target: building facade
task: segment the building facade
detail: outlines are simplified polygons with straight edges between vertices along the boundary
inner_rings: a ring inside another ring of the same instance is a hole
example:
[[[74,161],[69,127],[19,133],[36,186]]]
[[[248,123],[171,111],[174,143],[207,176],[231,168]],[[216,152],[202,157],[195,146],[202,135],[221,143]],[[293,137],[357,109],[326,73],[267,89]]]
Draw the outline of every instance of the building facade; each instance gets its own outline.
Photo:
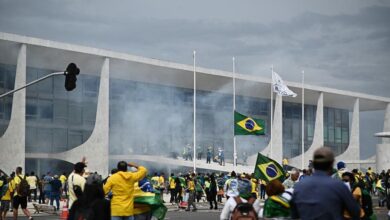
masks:
[[[9,34],[0,33],[0,49],[7,52],[0,57],[0,89],[2,93],[53,72],[62,71],[70,61],[80,66],[81,71],[75,91],[67,92],[64,88],[64,76],[53,77],[0,100],[0,151],[2,155],[7,155],[7,148],[17,148],[18,162],[10,162],[4,170],[9,171],[18,164],[42,174],[49,171],[58,172],[72,169],[72,164],[84,156],[88,157],[90,170],[106,174],[111,166],[117,162],[118,155],[152,155],[170,157],[183,154],[187,145],[193,145],[193,90],[191,83],[192,67],[118,53]],[[301,124],[302,116],[300,99],[284,98],[278,97],[274,102],[274,130],[273,147],[270,151],[270,94],[269,79],[265,79],[237,74],[236,110],[244,114],[266,121],[266,135],[237,137],[238,161],[242,163],[247,156],[250,163],[259,150],[277,159],[288,158],[298,166],[301,151]],[[320,146],[330,146],[340,158],[350,150],[359,152],[358,129],[358,112],[372,110],[384,109],[390,99],[354,93],[347,95],[341,91],[307,85],[305,104],[304,142],[306,154]],[[224,149],[226,161],[231,163],[233,156],[233,102],[231,73],[199,68],[197,74],[198,85],[196,99],[196,143],[197,151],[205,154],[207,148],[211,147],[216,155],[219,148]],[[12,119],[12,114],[23,117],[24,121],[16,123]],[[23,134],[10,133],[14,124]],[[299,94],[300,87],[290,82],[290,87]],[[14,106],[21,106],[25,110],[19,113]],[[354,155],[351,160],[360,160],[359,155]]]

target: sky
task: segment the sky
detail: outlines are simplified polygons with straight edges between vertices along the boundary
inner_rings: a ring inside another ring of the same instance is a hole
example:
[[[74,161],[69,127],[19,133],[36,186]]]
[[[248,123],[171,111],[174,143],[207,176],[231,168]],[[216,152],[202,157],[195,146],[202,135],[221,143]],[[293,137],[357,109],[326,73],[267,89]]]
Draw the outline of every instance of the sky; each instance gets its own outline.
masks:
[[[238,73],[270,77],[270,66],[273,65],[275,69],[285,80],[299,82],[301,78],[300,72],[305,70],[305,83],[382,96],[390,97],[390,1],[378,0],[346,0],[342,1],[332,0],[315,1],[309,0],[282,1],[244,0],[240,1],[224,0],[199,0],[195,1],[179,0],[105,1],[51,0],[22,1],[18,0],[0,0],[0,31],[112,50],[153,58],[187,64],[192,64],[192,51],[197,50],[197,62],[199,66],[230,71],[232,56],[236,56],[236,69]],[[383,129],[383,112],[361,113],[361,157],[365,158],[374,154],[377,141],[373,134]]]

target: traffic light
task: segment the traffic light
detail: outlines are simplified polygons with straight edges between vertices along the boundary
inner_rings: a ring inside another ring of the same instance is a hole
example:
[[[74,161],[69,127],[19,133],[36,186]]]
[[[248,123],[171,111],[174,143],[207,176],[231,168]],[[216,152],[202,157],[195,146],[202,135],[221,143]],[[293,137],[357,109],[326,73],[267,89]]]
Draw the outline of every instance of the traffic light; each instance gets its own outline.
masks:
[[[67,91],[71,91],[76,88],[76,84],[77,78],[76,76],[79,74],[80,70],[76,65],[75,63],[70,63],[67,67],[65,73],[64,71],[65,79],[65,87]]]

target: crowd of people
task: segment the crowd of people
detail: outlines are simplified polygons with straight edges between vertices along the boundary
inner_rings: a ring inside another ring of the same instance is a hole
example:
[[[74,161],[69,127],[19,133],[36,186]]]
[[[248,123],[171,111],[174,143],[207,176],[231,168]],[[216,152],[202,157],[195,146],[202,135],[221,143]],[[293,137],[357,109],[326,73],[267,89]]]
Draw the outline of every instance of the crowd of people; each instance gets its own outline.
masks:
[[[313,154],[312,169],[300,170],[294,168],[283,178],[263,180],[256,178],[253,174],[232,172],[228,174],[222,173],[172,173],[167,176],[163,173],[150,174],[145,167],[123,161],[118,162],[117,167],[111,171],[110,175],[104,179],[99,174],[86,172],[87,165],[85,158],[80,162],[74,164],[74,170],[69,175],[63,174],[59,175],[48,172],[39,178],[33,171],[24,175],[21,167],[17,167],[14,173],[8,176],[2,173],[0,177],[1,209],[0,220],[5,219],[8,209],[13,212],[14,219],[18,219],[18,212],[19,206],[29,219],[33,219],[27,207],[28,202],[35,202],[41,204],[49,204],[59,211],[61,198],[66,200],[70,211],[68,219],[108,219],[117,220],[140,219],[150,219],[154,216],[153,209],[149,204],[137,202],[136,194],[140,192],[151,193],[162,203],[168,204],[190,211],[196,211],[200,203],[209,205],[209,209],[215,209],[222,208],[220,219],[238,219],[244,215],[253,219],[268,218],[314,219],[372,219],[374,215],[371,195],[378,195],[378,207],[386,206],[390,209],[389,199],[390,183],[390,170],[377,173],[373,172],[370,167],[365,174],[356,169],[349,170],[344,162],[339,161],[334,169],[334,156],[329,148],[320,148]],[[163,193],[170,193],[169,202],[164,200]],[[166,214],[160,214],[156,219],[163,219]]]

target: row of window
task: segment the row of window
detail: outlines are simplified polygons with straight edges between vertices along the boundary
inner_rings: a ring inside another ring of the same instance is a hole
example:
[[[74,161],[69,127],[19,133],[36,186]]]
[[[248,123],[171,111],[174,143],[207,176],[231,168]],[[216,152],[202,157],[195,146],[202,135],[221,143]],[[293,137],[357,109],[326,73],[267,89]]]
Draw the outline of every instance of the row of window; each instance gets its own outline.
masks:
[[[169,149],[180,148],[188,142],[192,142],[193,119],[192,108],[193,97],[192,90],[137,82],[111,79],[110,84],[110,145],[117,153],[123,148],[134,148],[141,143],[146,146],[158,142],[164,143]],[[66,92],[63,87],[64,80],[62,75],[44,81],[27,89],[26,116],[27,121],[26,136],[26,145],[29,152],[56,152],[78,146],[89,137],[93,129],[96,115],[97,98],[99,83],[99,78],[94,76],[80,75],[77,82],[77,89],[71,92]],[[215,140],[224,147],[227,156],[232,153],[230,147],[232,143],[231,135],[233,122],[232,111],[232,96],[227,94],[197,91],[197,125],[198,143],[203,145],[216,144]],[[283,107],[283,133],[284,149],[287,155],[291,157],[300,153],[301,139],[301,105],[284,102]],[[325,108],[324,112],[325,124],[324,129],[325,143],[338,149],[343,147],[349,140],[349,126],[348,111],[329,108]],[[270,121],[269,115],[270,107],[269,100],[249,97],[237,96],[236,101],[237,111],[254,117],[263,119],[267,126]],[[305,105],[305,146],[309,146],[313,140],[316,106]],[[266,136],[240,138],[239,146],[246,150],[256,152],[267,144],[269,137],[268,130]],[[13,88],[10,84],[14,84],[14,66],[0,65],[0,84],[5,88]],[[5,129],[9,119],[12,99],[8,98],[0,100],[0,132]],[[50,73],[50,71],[27,67],[27,81],[31,81]]]

